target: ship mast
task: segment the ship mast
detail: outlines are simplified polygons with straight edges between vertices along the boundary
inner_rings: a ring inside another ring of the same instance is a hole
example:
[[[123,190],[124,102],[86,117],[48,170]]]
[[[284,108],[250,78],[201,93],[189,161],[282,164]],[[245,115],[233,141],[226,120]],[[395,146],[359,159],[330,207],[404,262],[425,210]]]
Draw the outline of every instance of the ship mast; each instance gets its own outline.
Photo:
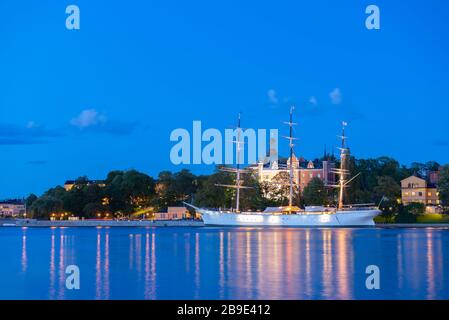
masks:
[[[347,148],[346,143],[345,128],[348,124],[346,122],[342,122],[342,134],[343,135],[339,136],[341,140],[340,155],[340,168],[334,171],[339,175],[339,194],[338,209],[343,209],[344,203],[344,189],[349,181],[345,181],[350,171],[346,168],[347,160],[349,156],[349,148]]]
[[[293,122],[293,116],[294,106],[291,106],[290,111],[290,115],[289,122],[285,122],[289,127],[289,135],[290,136],[286,137],[289,141],[290,158],[289,171],[289,211],[292,211],[293,199],[294,181],[293,160],[294,150],[293,152],[294,145],[293,140],[296,140],[293,136],[293,126],[297,124]]]
[[[236,140],[232,142],[235,143],[237,152],[236,153],[236,168],[222,167],[220,170],[227,172],[236,173],[236,180],[235,185],[215,184],[217,186],[236,189],[236,207],[235,209],[237,213],[240,212],[240,189],[250,189],[251,187],[246,186],[242,185],[241,174],[243,173],[247,173],[248,171],[240,168],[240,161],[242,149],[241,145],[245,142],[241,140],[242,129],[241,126],[241,116],[239,112],[236,130]]]
[[[238,116],[237,131],[237,138],[236,142],[237,146],[236,170],[236,185],[235,183],[236,191],[236,212],[240,212],[240,187],[241,183],[240,178],[240,165],[241,145],[242,141],[241,140],[241,116],[239,112]]]

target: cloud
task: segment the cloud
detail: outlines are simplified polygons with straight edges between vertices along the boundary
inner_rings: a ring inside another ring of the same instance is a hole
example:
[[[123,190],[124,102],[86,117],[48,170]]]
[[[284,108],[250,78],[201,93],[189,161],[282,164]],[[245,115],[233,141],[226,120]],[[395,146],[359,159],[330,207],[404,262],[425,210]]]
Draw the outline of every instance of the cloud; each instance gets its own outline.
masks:
[[[27,161],[26,164],[33,165],[44,165],[48,163],[48,161],[44,160],[34,160],[30,161]]]
[[[341,92],[339,88],[336,88],[332,90],[329,95],[330,95],[331,103],[337,105],[341,104],[342,100],[342,96]]]
[[[279,103],[279,99],[278,99],[276,91],[274,89],[270,89],[269,91],[268,89],[267,95],[270,102],[270,103],[278,105],[277,104]]]
[[[81,129],[90,127],[106,123],[107,119],[105,115],[98,112],[94,109],[86,109],[81,112],[77,117],[73,118],[70,122],[70,124],[77,127]]]
[[[29,129],[31,129],[39,127],[34,121],[28,121],[27,125],[25,126]]]
[[[129,134],[134,131],[135,127],[137,126],[137,122],[124,122],[110,121],[104,113],[101,113],[94,109],[86,109],[81,112],[78,116],[70,120],[70,124],[75,127],[84,132],[95,133],[104,133],[116,135],[125,135]]]
[[[5,123],[0,123],[0,145],[19,145],[34,144],[45,143],[50,138],[58,137],[62,135],[61,133],[53,130],[46,129],[45,127],[38,125],[33,121],[29,121],[26,125],[20,125]]]
[[[438,139],[434,141],[434,145],[438,146],[439,147],[449,147],[449,139]]]
[[[309,100],[309,103],[315,106],[319,105],[318,104],[317,100],[315,96],[311,96]]]

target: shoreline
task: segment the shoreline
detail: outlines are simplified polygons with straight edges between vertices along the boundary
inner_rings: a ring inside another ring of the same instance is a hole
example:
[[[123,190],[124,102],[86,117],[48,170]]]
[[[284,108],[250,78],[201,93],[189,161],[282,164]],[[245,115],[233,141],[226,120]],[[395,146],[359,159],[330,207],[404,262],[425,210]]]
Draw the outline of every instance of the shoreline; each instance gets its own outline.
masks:
[[[424,228],[441,227],[445,227],[449,228],[449,223],[392,223],[388,224],[382,223],[378,223],[380,224],[376,224],[376,227],[383,228]]]
[[[67,220],[57,221],[45,220],[23,219],[0,220],[0,227],[205,227],[203,221],[195,220],[138,220],[121,221],[115,220],[83,220],[71,221]],[[378,228],[449,228],[449,223],[392,223],[388,224],[380,223],[373,227]],[[314,227],[317,228],[327,228],[324,226],[320,227]]]
[[[48,220],[20,219],[19,220],[3,221],[0,220],[0,227],[51,227],[200,227],[205,225],[202,221],[194,220],[166,220],[168,221],[160,220],[131,220],[127,221],[111,220],[79,220],[71,221],[67,220],[55,221]]]

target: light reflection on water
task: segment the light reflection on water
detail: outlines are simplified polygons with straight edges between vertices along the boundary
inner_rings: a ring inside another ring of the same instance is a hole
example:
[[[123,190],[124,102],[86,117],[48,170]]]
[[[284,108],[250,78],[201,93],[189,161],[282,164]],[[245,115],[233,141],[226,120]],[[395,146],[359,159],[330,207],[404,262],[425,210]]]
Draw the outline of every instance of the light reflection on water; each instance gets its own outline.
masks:
[[[254,299],[449,299],[449,229],[314,229],[208,228],[38,228],[0,228],[0,235],[4,244],[0,254],[0,298],[7,299]],[[81,290],[67,290],[65,286],[65,268],[71,264],[78,265],[81,271]],[[379,266],[381,273],[381,290],[367,290],[365,286],[365,267],[371,264]]]

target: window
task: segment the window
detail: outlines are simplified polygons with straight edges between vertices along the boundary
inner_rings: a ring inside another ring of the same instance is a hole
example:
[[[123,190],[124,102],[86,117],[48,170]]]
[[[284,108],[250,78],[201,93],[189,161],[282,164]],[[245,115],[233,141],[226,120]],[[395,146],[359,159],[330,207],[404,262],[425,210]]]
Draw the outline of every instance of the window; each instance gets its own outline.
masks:
[[[422,192],[418,192],[418,194],[421,198],[423,195],[423,193]]]

